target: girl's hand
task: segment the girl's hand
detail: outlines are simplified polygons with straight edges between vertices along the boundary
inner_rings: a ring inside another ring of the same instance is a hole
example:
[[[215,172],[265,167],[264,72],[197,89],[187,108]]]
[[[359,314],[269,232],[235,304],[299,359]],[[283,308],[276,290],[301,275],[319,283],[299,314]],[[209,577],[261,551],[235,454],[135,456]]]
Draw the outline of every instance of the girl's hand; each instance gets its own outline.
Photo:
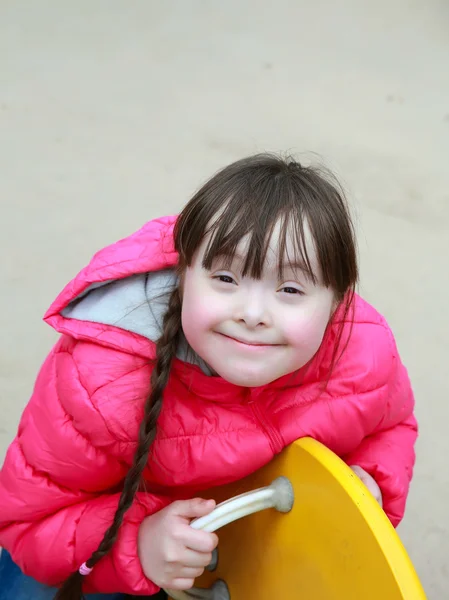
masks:
[[[355,473],[368,489],[380,505],[382,507],[383,502],[382,498],[382,494],[380,489],[378,485],[372,476],[359,466],[355,465],[350,467],[354,473]]]
[[[192,519],[209,514],[215,507],[215,501],[197,499],[182,501],[176,501],[162,510],[144,519],[140,527],[138,538],[138,554],[146,577],[162,588],[185,590],[193,586],[195,578],[201,575],[212,560],[212,552],[218,544],[218,538],[216,534],[193,529],[190,525]]]

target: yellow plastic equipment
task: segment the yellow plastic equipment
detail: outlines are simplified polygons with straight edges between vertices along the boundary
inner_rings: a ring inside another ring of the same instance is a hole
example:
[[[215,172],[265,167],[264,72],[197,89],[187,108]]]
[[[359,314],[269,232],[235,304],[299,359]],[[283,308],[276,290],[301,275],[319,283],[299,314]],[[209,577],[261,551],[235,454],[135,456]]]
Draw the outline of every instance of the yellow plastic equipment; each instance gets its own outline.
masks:
[[[205,574],[195,582],[195,587],[182,598],[226,598],[226,595],[206,593],[196,588],[207,588],[219,579],[226,582],[231,600],[425,600],[424,592],[410,560],[396,532],[380,507],[365,487],[347,465],[323,445],[309,438],[304,438],[288,447],[267,466],[244,480],[212,491],[204,496],[214,498],[219,502],[251,490],[267,486],[279,476],[287,477],[294,489],[294,505],[289,513],[283,514],[273,509],[264,510],[230,523],[219,530],[218,565],[214,572]]]

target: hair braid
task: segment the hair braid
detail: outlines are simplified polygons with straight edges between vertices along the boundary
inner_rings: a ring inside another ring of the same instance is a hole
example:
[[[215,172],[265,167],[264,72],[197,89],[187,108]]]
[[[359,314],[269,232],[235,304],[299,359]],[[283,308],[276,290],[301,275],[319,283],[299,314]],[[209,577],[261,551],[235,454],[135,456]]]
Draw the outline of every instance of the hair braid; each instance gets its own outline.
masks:
[[[144,417],[139,429],[138,444],[134,457],[132,465],[125,478],[123,488],[112,524],[107,530],[98,548],[85,563],[88,568],[93,568],[112,548],[118,536],[119,530],[126,512],[132,505],[136,494],[140,486],[142,474],[148,461],[148,457],[151,446],[156,436],[157,426],[157,421],[161,411],[163,399],[163,393],[168,381],[172,362],[177,350],[181,328],[181,297],[177,287],[171,294],[167,310],[164,317],[162,334],[156,345],[156,363],[151,375],[151,392],[145,404],[144,411]],[[83,596],[82,591],[83,575],[78,571],[70,576],[56,594],[54,600],[82,600]]]

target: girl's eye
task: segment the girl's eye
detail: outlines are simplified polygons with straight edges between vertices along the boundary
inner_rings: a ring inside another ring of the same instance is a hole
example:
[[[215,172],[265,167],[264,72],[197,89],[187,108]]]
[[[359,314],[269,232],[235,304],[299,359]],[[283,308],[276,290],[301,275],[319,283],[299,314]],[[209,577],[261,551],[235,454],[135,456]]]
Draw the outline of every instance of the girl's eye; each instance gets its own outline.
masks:
[[[285,293],[292,295],[304,295],[304,292],[296,288],[288,286],[281,288],[281,292],[282,291]]]
[[[224,283],[232,284],[235,283],[235,280],[231,277],[227,275],[219,275],[214,278]]]

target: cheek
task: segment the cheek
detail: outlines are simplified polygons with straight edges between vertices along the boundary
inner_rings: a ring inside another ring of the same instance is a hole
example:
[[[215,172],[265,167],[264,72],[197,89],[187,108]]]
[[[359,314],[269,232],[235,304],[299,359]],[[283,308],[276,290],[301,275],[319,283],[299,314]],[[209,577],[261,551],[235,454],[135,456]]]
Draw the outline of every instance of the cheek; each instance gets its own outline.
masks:
[[[303,349],[307,349],[313,353],[317,351],[323,339],[331,314],[331,302],[316,303],[300,314],[295,317],[291,318],[290,322],[286,323],[288,340],[291,345],[299,350]]]
[[[210,303],[198,301],[199,302],[187,302],[183,301],[182,312],[182,324],[184,331],[189,330],[203,330],[213,325],[214,321],[214,312],[211,308]]]
[[[204,314],[194,303],[183,301],[181,316],[181,322],[184,335],[189,345],[197,352],[200,350],[201,331],[204,329]]]
[[[183,289],[182,308],[181,318],[183,331],[188,341],[192,347],[195,346],[195,342],[203,332],[213,326],[216,315],[216,311],[212,300],[207,292],[207,288],[200,278],[187,277],[184,283]]]

